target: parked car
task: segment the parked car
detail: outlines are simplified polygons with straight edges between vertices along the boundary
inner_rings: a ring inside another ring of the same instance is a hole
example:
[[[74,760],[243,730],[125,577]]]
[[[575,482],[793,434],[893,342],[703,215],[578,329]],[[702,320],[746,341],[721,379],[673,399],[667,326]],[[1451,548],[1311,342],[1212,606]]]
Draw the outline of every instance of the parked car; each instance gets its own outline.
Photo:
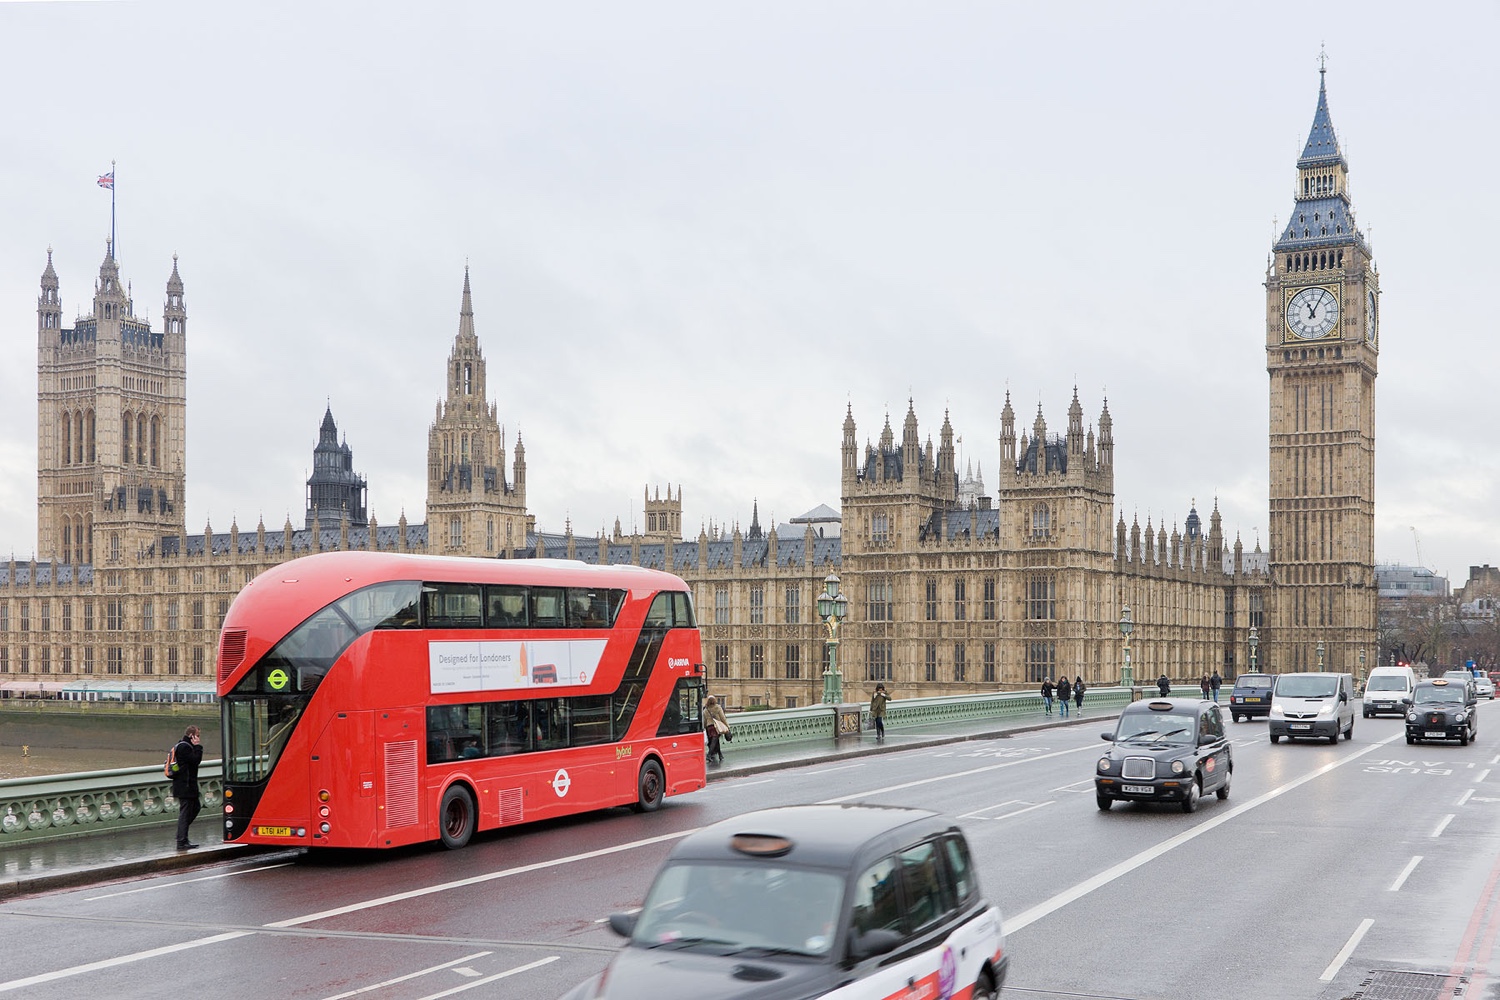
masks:
[[[1456,740],[1461,746],[1466,745],[1476,737],[1477,705],[1472,684],[1446,678],[1419,682],[1413,694],[1413,704],[1406,718],[1406,740],[1408,744],[1431,740]]]
[[[1282,738],[1326,738],[1336,744],[1341,733],[1346,740],[1352,739],[1354,729],[1353,680],[1350,673],[1320,672],[1279,674],[1274,690],[1268,728],[1270,740],[1274,745]]]
[[[1115,801],[1169,801],[1179,803],[1184,812],[1193,813],[1201,796],[1213,791],[1221,801],[1229,795],[1233,766],[1230,745],[1226,737],[1218,704],[1194,699],[1155,699],[1132,703],[1121,712],[1115,729],[1102,735],[1113,746],[1096,764],[1095,786],[1098,809],[1107,811]]]
[[[1238,675],[1230,695],[1230,713],[1235,722],[1269,714],[1272,689],[1274,685],[1274,676],[1269,674],[1256,673]]]
[[[982,894],[964,835],[952,821],[927,810],[851,804],[790,806],[749,813],[705,828],[679,841],[659,871],[638,914],[613,914],[608,926],[629,940],[602,973],[577,986],[563,1000],[700,1000],[704,998],[792,1000],[829,994],[852,998],[967,995],[994,1000],[1008,973],[1001,911]]]

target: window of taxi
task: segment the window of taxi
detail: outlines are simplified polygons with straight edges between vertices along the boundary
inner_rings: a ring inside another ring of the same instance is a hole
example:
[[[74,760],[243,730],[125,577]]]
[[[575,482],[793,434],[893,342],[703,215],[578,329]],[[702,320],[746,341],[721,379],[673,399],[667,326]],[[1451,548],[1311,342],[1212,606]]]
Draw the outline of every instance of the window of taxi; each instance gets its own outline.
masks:
[[[1221,717],[1217,711],[1207,710],[1200,715],[1198,735],[1200,743],[1223,738],[1224,734]]]
[[[1192,742],[1192,736],[1197,730],[1192,715],[1170,714],[1153,711],[1140,711],[1122,715],[1115,741],[1156,742],[1187,745]]]

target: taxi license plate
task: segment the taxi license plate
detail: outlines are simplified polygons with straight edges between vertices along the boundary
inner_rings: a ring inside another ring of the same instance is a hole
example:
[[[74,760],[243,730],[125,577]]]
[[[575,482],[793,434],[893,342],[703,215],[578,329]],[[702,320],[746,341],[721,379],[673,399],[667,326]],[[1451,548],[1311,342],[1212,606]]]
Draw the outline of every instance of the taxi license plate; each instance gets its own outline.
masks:
[[[1438,731],[1426,731],[1425,736],[1429,738],[1445,738],[1448,734],[1444,731],[1440,730]]]
[[[260,836],[279,837],[292,837],[292,828],[285,826],[256,826],[255,831],[256,835]]]
[[[1293,730],[1304,731],[1309,730],[1312,728],[1311,724],[1291,724],[1289,728]]]
[[[1245,696],[1242,700],[1247,703],[1260,703],[1263,699],[1259,697],[1249,696]]]
[[[1152,786],[1132,785],[1122,785],[1122,792],[1129,794],[1153,794],[1155,790]]]

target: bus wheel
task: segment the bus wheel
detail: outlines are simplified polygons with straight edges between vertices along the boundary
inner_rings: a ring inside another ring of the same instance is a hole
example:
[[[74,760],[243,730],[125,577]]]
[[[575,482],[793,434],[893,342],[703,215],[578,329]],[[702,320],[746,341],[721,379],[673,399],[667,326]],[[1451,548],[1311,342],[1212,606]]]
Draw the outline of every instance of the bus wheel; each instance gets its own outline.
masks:
[[[661,764],[655,760],[648,760],[641,768],[638,781],[638,800],[634,807],[635,811],[643,813],[657,810],[661,805],[664,798],[664,774]]]
[[[445,791],[439,808],[441,837],[443,845],[450,849],[463,848],[468,842],[476,829],[476,810],[473,800],[465,788],[455,784]]]

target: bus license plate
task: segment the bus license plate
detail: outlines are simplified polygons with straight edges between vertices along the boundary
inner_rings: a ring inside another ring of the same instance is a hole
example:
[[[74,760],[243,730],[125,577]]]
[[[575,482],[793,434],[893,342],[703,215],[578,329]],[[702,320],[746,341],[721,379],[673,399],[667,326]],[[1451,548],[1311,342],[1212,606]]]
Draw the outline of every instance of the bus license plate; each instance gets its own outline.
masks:
[[[1131,785],[1122,785],[1122,792],[1129,794],[1153,794],[1155,789],[1151,786]]]
[[[292,829],[287,826],[257,826],[255,830],[257,836],[280,837],[292,837]]]

